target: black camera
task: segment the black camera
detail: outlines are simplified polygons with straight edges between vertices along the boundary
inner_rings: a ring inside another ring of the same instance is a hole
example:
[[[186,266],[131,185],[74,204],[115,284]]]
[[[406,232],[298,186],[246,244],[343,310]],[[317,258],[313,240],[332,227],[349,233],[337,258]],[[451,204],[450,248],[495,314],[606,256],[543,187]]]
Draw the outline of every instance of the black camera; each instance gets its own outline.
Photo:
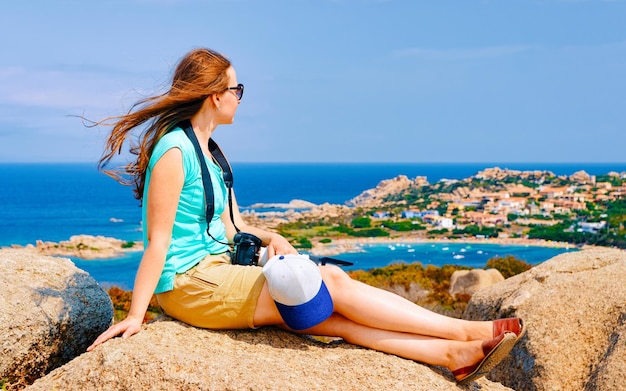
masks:
[[[258,265],[259,256],[259,252],[262,246],[262,240],[256,236],[252,234],[242,232],[238,232],[234,237],[233,241],[234,243],[234,253],[231,259],[231,264],[246,265],[248,266],[253,265]]]

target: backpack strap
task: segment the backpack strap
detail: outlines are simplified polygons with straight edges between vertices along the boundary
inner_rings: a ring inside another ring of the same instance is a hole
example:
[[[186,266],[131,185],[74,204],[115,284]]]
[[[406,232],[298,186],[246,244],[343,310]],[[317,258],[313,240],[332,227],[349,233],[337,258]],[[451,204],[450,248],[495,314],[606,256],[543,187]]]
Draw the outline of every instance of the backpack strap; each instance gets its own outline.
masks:
[[[232,202],[232,191],[234,180],[231,167],[227,159],[221,150],[216,142],[211,138],[209,140],[209,150],[211,154],[217,162],[221,168],[224,181],[225,184],[228,189],[228,200],[230,217],[231,221],[237,232],[240,232],[240,230],[236,225],[234,221]]]

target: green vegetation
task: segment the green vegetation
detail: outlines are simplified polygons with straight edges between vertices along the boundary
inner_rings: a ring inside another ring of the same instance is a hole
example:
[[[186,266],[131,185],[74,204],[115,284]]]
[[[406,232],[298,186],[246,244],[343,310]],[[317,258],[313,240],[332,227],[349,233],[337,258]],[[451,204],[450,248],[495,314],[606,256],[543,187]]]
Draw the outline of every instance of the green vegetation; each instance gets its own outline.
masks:
[[[587,244],[591,245],[626,248],[626,199],[620,199],[615,201],[595,205],[602,213],[600,214],[606,216],[602,219],[607,222],[606,227],[595,232],[584,232],[579,229],[579,222],[574,220],[564,220],[552,226],[533,226],[528,233],[528,237],[532,239],[542,239],[556,241],[566,242],[578,245]],[[591,218],[587,220],[600,220]]]
[[[368,271],[360,270],[347,272],[352,278],[372,286],[391,291],[402,295],[406,298],[424,307],[445,315],[457,317],[461,316],[471,296],[466,294],[452,296],[449,292],[451,275],[458,270],[469,270],[469,267],[454,265],[445,265],[441,267],[430,265],[424,267],[420,262],[410,264],[398,263],[380,268],[375,268]],[[505,257],[494,257],[487,262],[484,269],[493,268],[499,270],[505,278],[524,272],[533,266],[512,256]],[[417,299],[402,294],[402,292],[410,292],[412,287],[416,284],[428,293]]]
[[[379,227],[371,228],[360,229],[356,230],[349,227],[345,225],[338,225],[340,226],[333,227],[332,230],[341,233],[345,234],[349,236],[358,237],[384,237],[389,236],[389,232],[385,231],[384,229]]]
[[[493,268],[498,270],[502,274],[505,279],[529,270],[532,266],[524,261],[517,258],[511,255],[503,257],[496,257],[489,259],[485,267],[485,269]]]
[[[135,246],[135,242],[131,241],[126,241],[128,242],[124,242],[121,246],[124,250],[125,249],[131,248]]]
[[[396,221],[390,220],[386,220],[381,223],[381,227],[384,227],[395,231],[402,232],[418,230],[423,230],[427,229],[423,225],[417,224],[410,220],[404,220]]]
[[[502,231],[500,228],[494,227],[478,226],[480,225],[472,224],[474,225],[469,225],[462,229],[454,229],[452,234],[461,234],[469,236],[477,236],[481,235],[481,236],[494,238],[498,237],[498,233]]]
[[[366,284],[394,292],[410,291],[412,284],[417,284],[428,292],[424,298],[419,299],[416,303],[437,312],[453,316],[460,317],[466,307],[469,297],[452,297],[449,293],[451,274],[457,270],[466,270],[470,268],[462,266],[446,265],[440,268],[430,265],[425,267],[420,263],[400,263],[381,268],[377,268],[367,271],[360,270],[348,272],[351,277]]]
[[[295,240],[295,242],[292,241],[292,246],[293,244],[295,248],[302,249],[311,249],[313,246],[311,242],[308,238],[304,237],[300,237]]]
[[[107,292],[112,301],[114,309],[114,321],[118,322],[124,319],[128,313],[132,297],[132,291],[125,291],[117,287],[110,287]],[[163,313],[163,312],[158,303],[155,296],[153,296],[150,302],[145,316],[144,317],[144,322],[150,321]]]
[[[372,228],[359,230],[355,230],[348,233],[350,236],[359,237],[386,237],[390,235],[387,231],[382,228],[378,227],[374,228]]]
[[[372,221],[371,218],[367,217],[358,217],[354,219],[353,219],[351,223],[352,227],[357,229],[362,228],[369,228],[373,225],[371,225]]]
[[[611,176],[607,174],[608,175],[600,175],[596,177],[596,183],[609,183],[613,186],[615,187],[619,187],[623,184],[626,183],[626,179],[623,179],[615,176]]]

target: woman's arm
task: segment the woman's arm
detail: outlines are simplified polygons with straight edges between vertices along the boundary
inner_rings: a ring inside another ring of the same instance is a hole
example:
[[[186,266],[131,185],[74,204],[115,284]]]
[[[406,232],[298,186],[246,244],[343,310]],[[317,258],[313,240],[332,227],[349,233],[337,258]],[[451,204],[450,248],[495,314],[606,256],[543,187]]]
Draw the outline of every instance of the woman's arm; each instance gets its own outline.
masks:
[[[121,334],[124,339],[140,331],[145,314],[163,269],[170,240],[178,203],[184,180],[181,151],[176,148],[172,148],[163,155],[156,164],[153,170],[148,190],[147,211],[147,222],[148,244],[145,250],[136,275],[131,304],[127,317],[122,321],[112,326],[98,337],[87,350],[89,351],[113,337]]]
[[[271,257],[277,254],[297,254],[297,250],[289,243],[289,241],[277,233],[271,232],[255,227],[249,225],[242,219],[233,189],[232,202],[234,224],[242,231],[253,234],[261,239],[264,246],[267,246],[268,253],[268,257]],[[228,205],[220,217],[226,227],[226,233],[228,238],[232,241],[232,239],[236,233],[236,230],[231,221]]]

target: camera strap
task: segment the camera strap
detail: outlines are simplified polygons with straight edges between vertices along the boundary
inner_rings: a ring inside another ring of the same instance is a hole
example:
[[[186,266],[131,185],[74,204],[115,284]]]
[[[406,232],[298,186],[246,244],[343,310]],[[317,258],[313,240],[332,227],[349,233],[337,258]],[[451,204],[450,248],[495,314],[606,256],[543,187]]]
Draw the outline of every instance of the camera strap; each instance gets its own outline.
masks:
[[[193,145],[200,163],[202,179],[205,195],[205,213],[207,224],[207,232],[212,239],[220,243],[227,244],[215,239],[208,230],[214,214],[214,194],[211,180],[211,176],[198,140],[193,130],[192,125],[190,120],[185,120],[176,125],[183,130]],[[235,224],[233,215],[232,198],[232,189],[234,181],[231,166],[223,153],[215,141],[211,137],[208,144],[209,151],[220,167],[222,171],[222,176],[225,184],[228,190],[228,199],[230,218],[237,232],[241,232]]]
[[[227,159],[218,145],[211,137],[209,140],[209,150],[211,154],[217,162],[221,169],[224,182],[227,188],[228,192],[228,197],[229,213],[231,221],[233,225],[236,230],[236,232],[240,232],[240,230],[236,225],[234,221],[232,202],[232,192],[234,180],[233,177],[232,169]]]

